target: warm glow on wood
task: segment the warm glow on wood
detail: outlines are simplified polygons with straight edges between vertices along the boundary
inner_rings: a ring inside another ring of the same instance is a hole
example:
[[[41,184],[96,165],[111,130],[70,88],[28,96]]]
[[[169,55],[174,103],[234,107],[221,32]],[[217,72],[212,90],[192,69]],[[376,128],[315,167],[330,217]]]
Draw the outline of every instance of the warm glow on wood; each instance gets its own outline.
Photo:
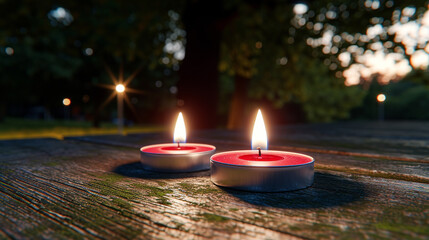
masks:
[[[177,119],[174,132],[174,142],[177,143],[186,143],[186,129],[182,113],[180,112]]]
[[[256,150],[256,149],[260,148],[262,150],[268,150],[267,135],[264,122],[261,111],[259,109],[257,115],[254,125],[252,136],[252,149]]]

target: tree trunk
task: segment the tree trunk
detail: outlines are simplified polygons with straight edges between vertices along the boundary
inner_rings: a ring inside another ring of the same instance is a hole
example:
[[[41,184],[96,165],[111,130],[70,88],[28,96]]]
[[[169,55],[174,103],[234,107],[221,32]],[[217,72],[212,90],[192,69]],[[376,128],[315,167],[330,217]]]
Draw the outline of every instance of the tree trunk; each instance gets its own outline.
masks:
[[[249,79],[245,77],[239,75],[235,75],[235,83],[234,90],[231,102],[228,118],[227,129],[238,129],[243,127],[244,122],[245,118],[243,117],[245,113],[245,109],[247,101],[247,90]]]
[[[221,35],[218,23],[220,18],[221,10],[221,1],[215,0],[191,0],[187,2],[183,17],[186,32],[187,44],[186,42],[185,58],[181,64],[180,75],[180,79],[178,85],[178,105],[185,114],[186,120],[192,128],[213,128],[217,126],[218,82],[218,66],[220,51],[220,39]]]

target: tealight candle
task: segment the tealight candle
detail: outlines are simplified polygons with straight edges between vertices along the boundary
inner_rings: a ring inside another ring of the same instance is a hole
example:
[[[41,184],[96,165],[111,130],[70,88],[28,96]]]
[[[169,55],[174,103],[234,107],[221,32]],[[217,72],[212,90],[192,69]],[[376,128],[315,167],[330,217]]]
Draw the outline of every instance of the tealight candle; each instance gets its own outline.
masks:
[[[218,186],[227,187],[242,190],[260,192],[275,192],[296,190],[308,187],[312,185],[314,177],[314,159],[309,156],[297,153],[281,151],[276,151],[268,150],[267,136],[261,111],[259,109],[254,125],[252,137],[252,150],[229,151],[213,155],[210,160],[211,168],[211,181]]]
[[[162,172],[192,172],[210,169],[210,156],[217,150],[214,146],[205,144],[191,143],[186,143],[186,129],[182,113],[179,113],[174,132],[173,143],[158,144],[146,146],[140,149],[141,155],[141,162],[144,169]]]

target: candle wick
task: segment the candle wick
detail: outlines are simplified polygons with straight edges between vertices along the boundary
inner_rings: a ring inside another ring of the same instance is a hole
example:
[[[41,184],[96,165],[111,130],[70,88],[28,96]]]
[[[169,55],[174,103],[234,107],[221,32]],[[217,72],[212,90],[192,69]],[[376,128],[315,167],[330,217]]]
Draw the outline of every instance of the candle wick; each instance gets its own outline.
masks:
[[[259,157],[261,157],[261,148],[260,147],[256,148],[258,149]]]

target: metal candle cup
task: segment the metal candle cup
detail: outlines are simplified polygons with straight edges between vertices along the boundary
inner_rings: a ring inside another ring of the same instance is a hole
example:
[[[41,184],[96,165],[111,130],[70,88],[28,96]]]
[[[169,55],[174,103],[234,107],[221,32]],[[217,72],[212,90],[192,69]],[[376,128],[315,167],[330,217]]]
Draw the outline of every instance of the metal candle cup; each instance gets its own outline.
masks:
[[[218,186],[234,188],[240,190],[259,192],[276,192],[296,190],[312,186],[314,178],[314,159],[309,156],[297,153],[281,151],[261,150],[262,149],[267,149],[267,137],[261,113],[259,111],[254,127],[252,139],[252,148],[256,150],[248,150],[232,151],[215,154],[210,158],[211,172],[211,181]]]
[[[239,151],[232,151],[220,153],[213,155],[210,160],[211,168],[211,179],[213,183],[219,186],[232,188],[242,190],[260,192],[276,192],[296,190],[311,186],[313,182],[314,170],[314,159],[306,155],[296,153],[280,151],[268,151],[262,150],[260,159],[258,153],[253,150],[243,150]]]
[[[153,171],[164,172],[192,172],[210,169],[210,156],[214,154],[216,150],[214,146],[205,144],[191,143],[186,143],[186,132],[183,118],[180,112],[176,125],[174,135],[174,141],[177,143],[171,143],[151,145],[140,148],[141,158],[141,162],[144,169]]]
[[[145,146],[140,149],[141,155],[141,163],[143,164],[143,168],[151,171],[168,172],[189,172],[205,170],[210,168],[209,160],[211,155],[215,154],[216,148],[211,145],[192,143],[181,144],[179,148],[175,143],[168,143],[166,144],[160,144]]]

